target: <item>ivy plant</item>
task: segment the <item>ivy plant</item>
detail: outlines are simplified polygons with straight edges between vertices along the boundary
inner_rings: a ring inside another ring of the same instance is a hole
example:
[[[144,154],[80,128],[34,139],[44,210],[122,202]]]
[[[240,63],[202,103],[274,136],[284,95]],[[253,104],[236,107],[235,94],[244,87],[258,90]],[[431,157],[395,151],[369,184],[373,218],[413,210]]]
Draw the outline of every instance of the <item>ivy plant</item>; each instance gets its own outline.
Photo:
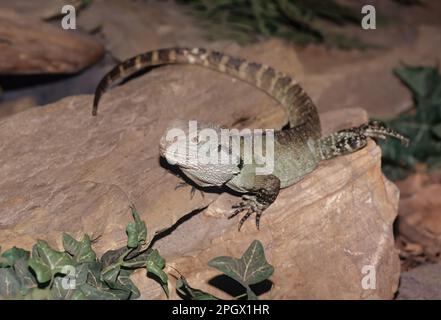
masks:
[[[418,67],[406,66],[394,69],[395,74],[412,93],[415,107],[410,111],[395,118],[384,121],[388,126],[409,137],[411,141],[409,147],[404,147],[394,139],[390,139],[380,142],[383,154],[382,168],[387,177],[393,180],[403,179],[414,170],[415,166],[418,162],[426,163],[429,171],[441,167],[441,75],[436,67]]]
[[[66,233],[62,236],[63,251],[58,251],[53,248],[44,240],[38,240],[30,252],[20,248],[14,247],[0,254],[0,299],[17,299],[110,300],[122,300],[135,299],[140,296],[139,290],[130,279],[131,274],[137,269],[144,268],[147,275],[159,282],[167,296],[169,296],[168,277],[164,270],[166,263],[157,249],[152,248],[146,241],[147,237],[147,230],[145,222],[141,220],[135,208],[131,206],[131,211],[134,221],[126,225],[127,241],[126,246],[117,250],[108,250],[99,260],[92,247],[93,242],[88,235],[84,235],[82,239],[78,240]],[[242,285],[246,290],[246,299],[257,299],[256,295],[249,286],[267,280],[274,271],[273,267],[267,263],[262,244],[255,239],[240,259],[225,256],[212,259],[209,264]],[[191,287],[182,275],[177,281],[176,288],[179,295],[185,299],[202,300],[218,300],[216,296]]]
[[[154,276],[162,286],[164,290],[168,295],[168,278],[163,269],[166,263],[157,250],[150,247],[146,244],[147,232],[146,226],[135,209],[132,205],[131,210],[134,221],[127,225],[126,230],[128,239],[126,247],[106,252],[99,261],[92,247],[92,242],[89,236],[85,235],[80,241],[67,234],[62,234],[63,251],[58,251],[52,248],[46,241],[38,240],[30,252],[19,248],[14,247],[0,254],[0,297],[8,299],[106,299],[137,299],[140,295],[139,290],[130,279],[130,275],[137,269],[145,268],[148,275]]]
[[[240,259],[227,256],[223,256],[215,258],[209,261],[208,265],[218,270],[228,277],[239,283],[246,291],[245,297],[249,300],[256,300],[257,296],[252,290],[250,286],[261,282],[268,279],[273,274],[274,270],[273,266],[268,263],[265,257],[263,245],[258,240],[254,240],[245,252]],[[185,278],[181,275],[177,282],[176,287],[178,292],[184,299],[195,300],[217,300],[220,299],[211,294],[198,289],[192,288],[188,283]],[[238,296],[237,298],[242,298],[242,296]]]

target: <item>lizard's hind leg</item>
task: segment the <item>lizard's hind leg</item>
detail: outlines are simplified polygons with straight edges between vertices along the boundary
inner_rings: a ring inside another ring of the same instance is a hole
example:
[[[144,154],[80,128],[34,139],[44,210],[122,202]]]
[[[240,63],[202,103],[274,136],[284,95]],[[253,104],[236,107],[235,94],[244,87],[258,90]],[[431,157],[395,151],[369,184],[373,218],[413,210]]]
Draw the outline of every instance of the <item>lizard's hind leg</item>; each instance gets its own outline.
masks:
[[[364,124],[360,126],[342,130],[332,134],[319,140],[318,149],[319,155],[321,159],[330,159],[334,157],[351,153],[361,149],[366,146],[368,137],[375,138],[385,139],[388,137],[392,137],[400,140],[402,144],[407,146],[409,143],[409,139],[397,132],[389,128],[377,121],[372,121],[367,124]]]

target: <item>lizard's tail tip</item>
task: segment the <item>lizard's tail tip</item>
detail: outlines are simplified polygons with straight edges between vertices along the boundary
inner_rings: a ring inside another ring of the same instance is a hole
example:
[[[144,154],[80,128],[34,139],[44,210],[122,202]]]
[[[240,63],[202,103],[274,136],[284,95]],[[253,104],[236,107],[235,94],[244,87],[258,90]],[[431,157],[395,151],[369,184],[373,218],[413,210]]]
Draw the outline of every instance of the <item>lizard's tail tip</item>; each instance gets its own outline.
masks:
[[[410,143],[410,139],[406,137],[402,136],[402,138],[400,140],[402,145],[406,147],[409,147]]]
[[[400,140],[401,144],[406,147],[408,147],[410,143],[410,139],[406,137],[398,132],[388,127],[382,123],[378,121],[370,121],[368,125],[365,130],[365,134],[370,137],[377,138],[386,139],[386,137],[391,137]]]
[[[96,116],[98,111],[98,104],[96,100],[96,98],[93,104],[92,110],[91,114],[92,112],[92,116]]]

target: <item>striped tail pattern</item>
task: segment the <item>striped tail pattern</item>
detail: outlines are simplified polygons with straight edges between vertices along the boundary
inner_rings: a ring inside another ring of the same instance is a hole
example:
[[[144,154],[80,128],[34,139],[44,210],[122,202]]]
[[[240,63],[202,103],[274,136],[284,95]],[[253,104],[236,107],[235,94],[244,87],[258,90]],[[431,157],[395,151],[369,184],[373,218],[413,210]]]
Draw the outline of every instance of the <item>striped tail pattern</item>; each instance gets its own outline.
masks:
[[[320,139],[321,133],[320,120],[315,106],[307,94],[293,78],[266,65],[247,61],[241,58],[234,57],[215,51],[211,51],[200,48],[170,48],[156,50],[140,54],[122,62],[116,66],[102,79],[97,88],[95,94],[92,114],[96,116],[100,99],[104,92],[116,82],[129,76],[142,69],[153,66],[169,64],[192,64],[202,66],[235,77],[253,85],[262,90],[279,102],[287,111],[290,127],[302,126],[302,131],[306,138]]]

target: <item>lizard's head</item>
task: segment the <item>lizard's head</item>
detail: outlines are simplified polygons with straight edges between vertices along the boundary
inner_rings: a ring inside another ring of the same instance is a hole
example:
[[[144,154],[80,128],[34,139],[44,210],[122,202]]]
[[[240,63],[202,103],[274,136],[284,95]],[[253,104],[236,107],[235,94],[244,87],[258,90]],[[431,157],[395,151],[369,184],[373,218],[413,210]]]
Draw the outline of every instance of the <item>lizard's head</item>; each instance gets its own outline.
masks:
[[[228,147],[222,147],[220,140],[221,127],[212,123],[205,123],[193,121],[173,120],[161,138],[159,146],[161,156],[165,158],[169,164],[178,166],[188,177],[201,186],[212,185],[220,185],[228,180],[239,171],[236,164],[226,163],[218,163],[223,155],[228,155],[229,151]]]
[[[203,146],[208,147],[207,143],[215,143],[217,142],[209,139],[200,132],[205,129],[210,129],[214,135],[218,136],[219,131],[219,127],[210,123],[203,123],[194,121],[180,120],[173,120],[170,124],[161,138],[160,143],[160,154],[171,164],[175,164],[181,167],[181,168],[194,167],[198,165],[198,151]]]

